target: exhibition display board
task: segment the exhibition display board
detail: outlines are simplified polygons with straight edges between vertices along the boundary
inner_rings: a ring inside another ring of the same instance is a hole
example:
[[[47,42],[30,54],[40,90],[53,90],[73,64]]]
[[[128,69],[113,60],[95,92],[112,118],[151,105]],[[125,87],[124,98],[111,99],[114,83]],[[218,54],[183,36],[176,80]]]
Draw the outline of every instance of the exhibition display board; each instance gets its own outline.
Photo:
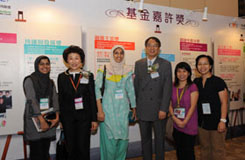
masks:
[[[2,113],[0,118],[1,122],[0,135],[10,134],[14,134],[23,129],[23,122],[22,118],[24,109],[25,99],[23,92],[22,85],[23,78],[27,75],[33,72],[34,68],[33,64],[36,57],[40,55],[47,55],[51,60],[51,77],[56,82],[58,74],[66,69],[62,57],[63,50],[70,44],[81,46],[82,32],[80,27],[50,25],[46,24],[30,24],[26,23],[21,25],[11,24],[6,24],[6,26],[13,26],[10,31],[10,28],[4,30],[4,26],[1,26],[2,33],[0,35],[3,39],[0,44],[5,54],[0,54],[1,60],[0,62],[1,72],[0,90],[5,97],[8,93],[11,98],[11,104],[6,110],[6,112]],[[130,65],[133,67],[136,60],[145,57],[144,43],[146,38],[154,35],[160,39],[162,44],[160,57],[167,59],[172,63],[173,74],[176,63],[183,61],[188,62],[192,67],[195,73],[195,58],[201,54],[207,54],[211,55],[211,43],[208,37],[184,35],[175,35],[167,34],[161,35],[144,32],[144,33],[128,31],[124,31],[95,29],[90,29],[87,31],[86,48],[86,60],[85,65],[87,69],[95,73],[99,66],[108,63],[110,60],[111,50],[114,45],[123,45],[126,51],[126,64]],[[72,32],[68,31],[72,28]],[[196,75],[194,73],[193,79]]]
[[[174,69],[177,63],[184,61],[190,64],[192,68],[193,72],[193,78],[198,76],[195,67],[195,59],[198,55],[202,54],[206,54],[212,56],[212,52],[211,41],[209,37],[205,37],[200,35],[195,36],[186,34],[184,35],[162,34],[158,34],[149,32],[138,32],[126,30],[119,30],[93,29],[89,29],[87,33],[87,44],[86,48],[88,49],[87,58],[88,56],[89,63],[87,63],[87,67],[96,74],[98,67],[104,65],[110,61],[111,50],[114,45],[122,45],[126,51],[125,56],[127,65],[134,66],[135,61],[139,60],[141,58],[145,57],[145,45],[144,47],[145,40],[149,37],[154,36],[159,38],[161,42],[161,50],[159,56],[171,62],[172,64],[172,69],[174,74]]]
[[[58,74],[64,71],[66,68],[63,62],[62,54],[64,49],[71,44],[81,46],[81,39],[82,33],[80,26],[58,25],[51,24],[27,23],[3,22],[0,26],[0,46],[1,50],[0,59],[0,100],[2,98],[4,102],[0,101],[0,106],[7,109],[1,110],[0,117],[0,135],[15,134],[19,131],[23,131],[23,116],[25,101],[23,90],[23,78],[34,71],[34,62],[37,56],[41,55],[45,55],[49,57],[51,61],[51,77],[56,84]]]
[[[215,38],[214,45],[214,60],[215,58],[214,65],[214,71],[216,75],[224,79],[227,85],[229,92],[230,110],[241,109],[239,108],[244,108],[244,56],[243,45],[244,45],[243,41],[234,41],[229,38],[230,37],[223,35],[225,36],[220,36]]]

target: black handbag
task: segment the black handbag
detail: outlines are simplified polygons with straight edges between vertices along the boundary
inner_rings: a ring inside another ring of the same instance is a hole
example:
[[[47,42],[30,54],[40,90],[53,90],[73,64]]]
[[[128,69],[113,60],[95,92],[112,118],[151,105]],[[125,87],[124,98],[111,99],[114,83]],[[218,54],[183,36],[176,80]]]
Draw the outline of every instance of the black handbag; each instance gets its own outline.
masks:
[[[56,113],[52,111],[53,112],[49,112],[45,114],[43,115],[45,116],[43,116],[46,121],[47,122],[49,126],[51,126],[51,122],[49,122],[49,120],[53,120],[56,119]]]
[[[60,137],[56,145],[56,160],[67,160],[68,158],[68,154],[66,146],[66,144],[64,136],[64,132],[62,130],[60,133]]]
[[[130,110],[128,115],[129,125],[135,125],[136,121],[136,119],[131,117],[133,116],[133,113],[133,112],[134,111]]]
[[[102,83],[102,87],[100,88],[102,97],[103,97],[104,92],[105,88],[105,84],[106,70],[106,65],[104,65],[104,69]]]

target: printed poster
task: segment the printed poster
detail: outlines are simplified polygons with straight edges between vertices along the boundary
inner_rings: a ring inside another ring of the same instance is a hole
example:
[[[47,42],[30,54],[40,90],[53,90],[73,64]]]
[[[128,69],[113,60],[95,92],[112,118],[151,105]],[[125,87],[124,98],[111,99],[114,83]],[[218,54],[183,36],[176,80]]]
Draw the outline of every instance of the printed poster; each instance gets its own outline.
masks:
[[[244,79],[243,81],[244,75],[244,58],[242,50],[242,42],[238,41],[240,40],[234,41],[230,39],[224,38],[220,38],[220,37],[216,39],[214,47],[215,59],[215,74],[225,80],[229,90],[230,110],[242,108],[243,107],[244,83]]]
[[[63,62],[62,53],[65,48],[70,45],[76,45],[81,46],[81,40],[82,32],[80,26],[76,26],[48,24],[39,24],[8,22],[0,24],[0,46],[1,50],[0,57],[0,73],[1,77],[0,82],[0,135],[15,134],[19,131],[23,131],[23,116],[25,104],[25,97],[23,91],[23,81],[24,77],[30,74],[34,71],[34,60],[40,55],[45,55],[49,57],[51,61],[51,77],[56,84],[58,74],[64,71],[66,68]]]

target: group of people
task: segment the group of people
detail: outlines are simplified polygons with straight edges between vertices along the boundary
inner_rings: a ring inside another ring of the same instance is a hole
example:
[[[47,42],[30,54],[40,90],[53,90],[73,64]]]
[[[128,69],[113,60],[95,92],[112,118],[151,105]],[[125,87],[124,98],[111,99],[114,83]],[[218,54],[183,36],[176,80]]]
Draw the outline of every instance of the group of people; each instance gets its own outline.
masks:
[[[55,139],[55,131],[59,121],[61,122],[65,137],[69,160],[76,160],[81,159],[86,160],[90,160],[90,139],[91,131],[96,131],[99,124],[100,140],[100,156],[101,160],[125,160],[129,141],[128,137],[129,131],[128,127],[129,123],[128,115],[130,110],[132,110],[132,118],[139,121],[143,160],[151,160],[153,152],[152,141],[152,128],[154,132],[154,140],[156,160],[164,160],[164,148],[166,125],[168,114],[173,119],[174,125],[173,135],[176,146],[176,152],[178,160],[195,160],[194,152],[195,138],[198,132],[201,146],[201,160],[211,159],[223,159],[224,153],[224,148],[225,134],[227,122],[227,87],[225,83],[221,78],[217,77],[212,74],[213,62],[212,57],[205,55],[201,55],[196,58],[196,67],[201,76],[193,81],[191,79],[192,71],[190,66],[185,62],[178,63],[175,69],[174,76],[174,83],[172,83],[172,71],[170,62],[159,57],[161,43],[159,39],[155,37],[149,37],[145,42],[145,49],[147,57],[139,60],[135,63],[135,70],[125,64],[125,50],[123,46],[117,45],[112,48],[112,53],[110,56],[110,63],[99,68],[95,80],[92,73],[84,70],[85,55],[83,50],[77,46],[71,46],[64,50],[63,55],[63,59],[69,69],[58,75],[58,95],[55,86],[49,75],[51,67],[49,58],[45,56],[39,56],[34,63],[35,70],[32,74],[25,78],[24,85],[24,89],[26,97],[26,105],[24,117],[24,134],[30,145],[30,160],[48,160],[50,142]],[[47,122],[42,115],[42,111],[52,108],[56,116]],[[39,119],[42,132],[37,132],[31,118],[36,117]]]

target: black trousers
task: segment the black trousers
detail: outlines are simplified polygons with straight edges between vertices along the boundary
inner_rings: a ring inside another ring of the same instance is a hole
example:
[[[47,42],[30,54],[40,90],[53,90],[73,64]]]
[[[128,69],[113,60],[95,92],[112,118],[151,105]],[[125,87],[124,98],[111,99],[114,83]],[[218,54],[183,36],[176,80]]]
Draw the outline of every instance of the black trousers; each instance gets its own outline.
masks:
[[[174,141],[175,139],[176,149],[177,159],[180,160],[195,160],[195,157],[194,148],[196,136],[190,135],[188,135],[184,133],[179,131],[174,128],[173,135]]]
[[[51,140],[49,139],[39,139],[41,140],[29,141],[30,149],[30,160],[49,160],[49,152],[50,144]]]
[[[62,122],[67,147],[68,153],[68,160],[90,160],[90,145],[91,125],[91,121],[82,119],[77,119],[70,117],[63,117]]]
[[[144,121],[140,120],[139,123],[141,137],[141,141],[143,158],[145,160],[152,160],[152,155],[153,151],[152,146],[152,127],[154,131],[154,141],[156,157],[154,158],[157,160],[164,160],[165,154],[165,145],[164,147],[165,140],[165,136],[166,120],[147,121]]]

